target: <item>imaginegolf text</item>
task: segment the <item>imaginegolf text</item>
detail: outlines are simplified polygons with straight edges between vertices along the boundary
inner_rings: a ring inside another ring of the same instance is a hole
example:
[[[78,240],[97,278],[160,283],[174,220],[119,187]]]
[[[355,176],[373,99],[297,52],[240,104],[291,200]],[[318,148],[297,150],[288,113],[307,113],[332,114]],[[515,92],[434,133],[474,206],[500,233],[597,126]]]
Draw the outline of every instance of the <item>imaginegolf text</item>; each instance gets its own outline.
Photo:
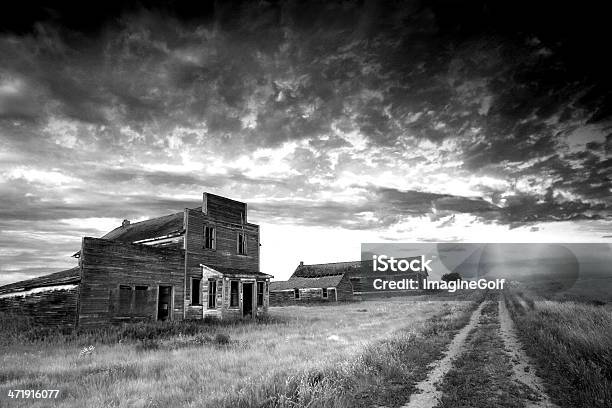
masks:
[[[497,279],[493,280],[481,279],[469,281],[462,280],[454,281],[440,281],[423,279],[420,289],[433,290],[446,290],[451,293],[457,290],[463,290],[467,289],[472,290],[478,289],[503,290],[506,279]],[[386,280],[379,278],[373,280],[373,286],[375,290],[410,290],[419,289],[418,281],[414,279]]]

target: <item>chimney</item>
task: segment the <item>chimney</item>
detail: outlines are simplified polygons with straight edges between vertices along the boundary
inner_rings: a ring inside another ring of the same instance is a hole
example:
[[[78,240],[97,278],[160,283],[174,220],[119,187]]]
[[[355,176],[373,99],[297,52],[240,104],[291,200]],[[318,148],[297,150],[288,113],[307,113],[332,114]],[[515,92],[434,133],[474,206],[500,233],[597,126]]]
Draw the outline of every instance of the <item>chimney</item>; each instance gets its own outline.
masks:
[[[304,266],[304,262],[302,261],[300,261],[300,266]]]
[[[207,214],[207,210],[208,196],[206,192],[203,193],[202,208],[202,212],[203,214]]]
[[[130,221],[126,219],[124,219],[122,223],[122,227],[126,227],[130,225]]]

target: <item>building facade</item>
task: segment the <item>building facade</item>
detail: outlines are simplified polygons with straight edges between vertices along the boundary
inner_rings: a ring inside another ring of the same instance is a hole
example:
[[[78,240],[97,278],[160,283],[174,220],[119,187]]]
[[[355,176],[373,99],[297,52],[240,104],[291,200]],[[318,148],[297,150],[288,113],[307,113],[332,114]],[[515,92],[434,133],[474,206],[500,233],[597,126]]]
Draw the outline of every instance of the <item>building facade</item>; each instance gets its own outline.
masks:
[[[35,322],[73,327],[93,327],[125,321],[202,319],[207,316],[221,319],[234,318],[250,318],[266,314],[269,303],[269,284],[271,276],[259,271],[259,225],[247,222],[247,204],[212,194],[204,193],[201,207],[187,208],[181,212],[136,223],[125,220],[122,225],[100,238],[83,237],[81,249],[75,256],[79,258],[79,266],[69,270],[0,287],[0,311],[4,313],[25,314]]]

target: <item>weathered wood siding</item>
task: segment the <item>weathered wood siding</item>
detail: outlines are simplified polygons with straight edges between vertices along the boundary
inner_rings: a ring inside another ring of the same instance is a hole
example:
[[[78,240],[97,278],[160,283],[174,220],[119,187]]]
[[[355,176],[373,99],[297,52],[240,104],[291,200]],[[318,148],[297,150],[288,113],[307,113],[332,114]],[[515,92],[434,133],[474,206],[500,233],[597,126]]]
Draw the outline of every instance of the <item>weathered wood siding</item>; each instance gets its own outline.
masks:
[[[178,320],[183,319],[184,275],[184,254],[181,250],[154,247],[86,237],[82,240],[81,263],[82,270],[79,303],[79,325],[84,327],[97,326],[119,321],[157,318],[158,289],[160,285],[172,287],[173,303],[171,313],[171,319]],[[121,284],[134,288],[146,286],[144,305],[137,308],[131,307],[129,312],[119,311],[119,294]]]
[[[337,301],[347,301],[354,300],[353,292],[353,288],[350,282],[350,276],[347,272],[343,277],[339,283],[336,288],[337,294]]]
[[[270,292],[269,298],[270,306],[280,306],[297,301],[294,299],[294,294],[293,290],[275,290]]]
[[[295,299],[294,289],[289,289],[270,291],[270,299],[269,301],[271,306],[276,306],[285,305],[293,303],[320,303],[335,302],[338,300],[347,300],[336,298],[337,288],[330,287],[332,288],[327,288],[327,297],[323,298],[323,288],[305,288],[299,289],[300,293],[299,299]]]
[[[0,295],[0,313],[3,315],[15,316],[15,318],[25,318],[30,323],[34,325],[48,326],[66,328],[74,328],[77,322],[77,314],[78,284],[72,284],[54,287],[38,288],[20,293],[13,293]]]
[[[192,305],[190,287],[192,278],[201,278],[204,285],[205,280],[202,276],[201,264],[213,267],[233,268],[251,271],[259,271],[259,225],[246,223],[247,209],[247,204],[207,193],[206,214],[199,208],[185,210],[185,262],[186,268],[185,272],[187,288],[184,304],[186,318],[202,318],[205,311],[204,307]],[[215,228],[215,248],[205,248],[204,227],[208,225]],[[246,255],[238,254],[238,233],[246,234]],[[202,285],[202,300],[207,289]]]

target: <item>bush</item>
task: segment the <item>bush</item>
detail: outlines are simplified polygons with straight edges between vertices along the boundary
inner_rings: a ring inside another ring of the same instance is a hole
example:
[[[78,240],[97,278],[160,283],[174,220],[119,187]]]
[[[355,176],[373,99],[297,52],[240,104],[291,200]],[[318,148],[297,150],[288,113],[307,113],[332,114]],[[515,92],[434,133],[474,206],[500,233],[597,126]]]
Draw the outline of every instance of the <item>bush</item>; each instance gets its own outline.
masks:
[[[458,281],[462,280],[462,279],[461,275],[457,272],[454,272],[450,273],[442,275],[441,280],[444,281],[449,282],[454,281]]]
[[[156,350],[160,348],[160,344],[156,340],[148,339],[144,339],[139,342],[135,347],[137,351],[143,351]]]
[[[231,343],[231,339],[229,335],[224,333],[217,333],[214,338],[214,343],[218,345],[227,345]]]

